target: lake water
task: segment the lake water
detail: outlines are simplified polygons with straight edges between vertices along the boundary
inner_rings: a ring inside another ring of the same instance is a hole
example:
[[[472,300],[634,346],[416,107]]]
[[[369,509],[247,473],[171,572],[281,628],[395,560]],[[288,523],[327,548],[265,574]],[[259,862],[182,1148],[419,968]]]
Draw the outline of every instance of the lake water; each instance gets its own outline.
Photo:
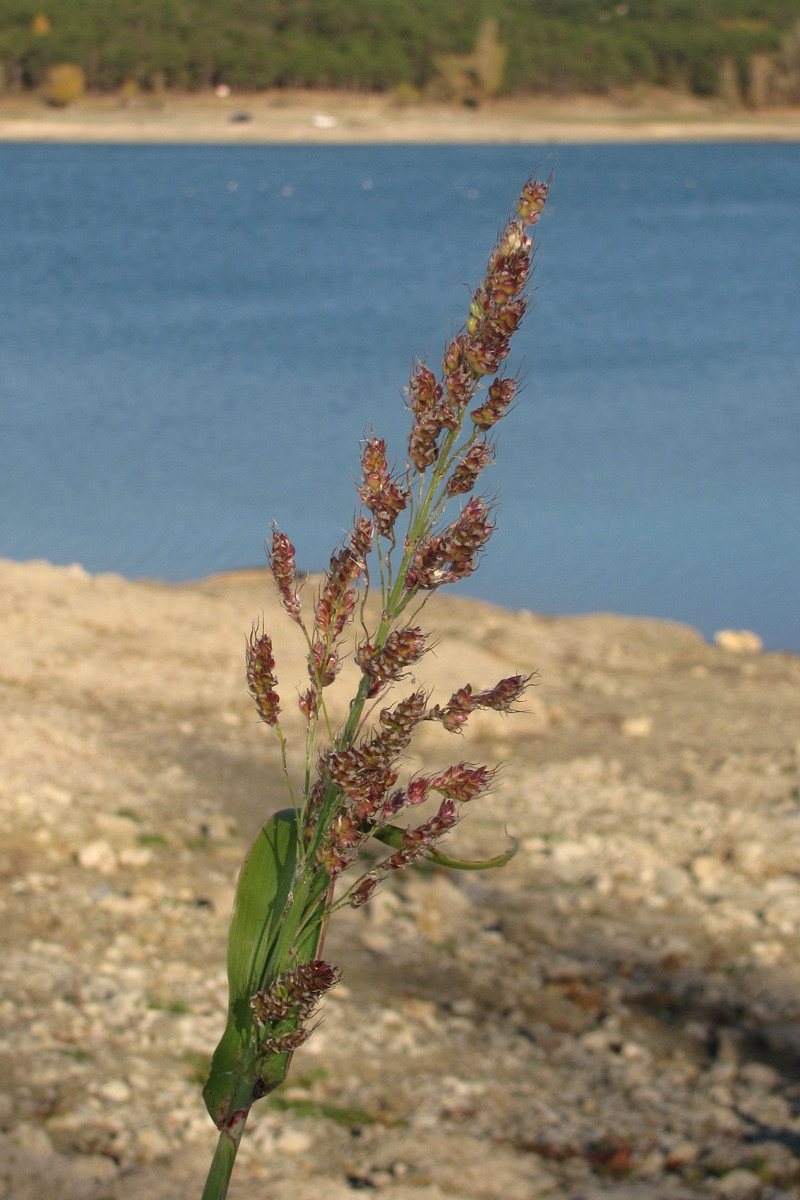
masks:
[[[386,436],[402,461],[407,424],[402,395],[414,357],[437,363],[447,335],[460,328],[494,238],[530,170],[555,171],[550,202],[538,229],[537,291],[510,365],[526,375],[525,394],[504,423],[488,485],[498,498],[498,527],[480,569],[463,590],[504,605],[554,613],[606,610],[686,620],[708,636],[721,627],[751,628],[772,648],[800,650],[800,146],[731,144],[535,147],[251,147],[0,145],[0,554],[177,581],[262,562],[272,517],[294,538],[301,566],[318,570],[353,518],[359,439],[369,429]]]

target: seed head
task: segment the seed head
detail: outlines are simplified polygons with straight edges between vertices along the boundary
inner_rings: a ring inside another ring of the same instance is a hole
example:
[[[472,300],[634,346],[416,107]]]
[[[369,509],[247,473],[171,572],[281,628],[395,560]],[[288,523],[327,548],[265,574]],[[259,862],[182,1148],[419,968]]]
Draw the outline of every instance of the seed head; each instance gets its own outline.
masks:
[[[408,489],[390,476],[386,458],[386,445],[384,439],[372,437],[365,443],[362,458],[363,485],[358,489],[360,498],[373,515],[376,530],[380,536],[391,536],[392,530],[399,514],[407,505],[409,497]]]
[[[447,768],[431,780],[430,787],[449,799],[459,802],[468,802],[487,790],[496,776],[496,769],[491,769],[481,765],[477,766],[462,762]]]
[[[278,694],[274,689],[277,682],[274,672],[275,662],[272,650],[272,641],[266,633],[259,634],[255,625],[251,632],[246,651],[246,664],[248,688],[254,700],[261,719],[271,726],[277,725],[280,708],[280,702]]]
[[[436,410],[443,393],[442,386],[436,382],[436,378],[432,371],[423,364],[418,364],[417,369],[411,379],[407,391],[409,402],[408,406],[416,418]]]
[[[445,729],[451,732],[460,732],[470,713],[479,708],[488,708],[495,711],[507,713],[513,711],[513,705],[520,699],[533,676],[516,675],[502,680],[493,688],[475,693],[469,684],[455,692],[444,707],[434,706],[426,715],[426,719],[439,721]]]
[[[495,528],[490,519],[488,506],[482,497],[472,497],[467,503],[458,518],[441,534],[435,535],[418,547],[406,577],[406,589],[434,590],[442,584],[465,578],[474,572],[477,566],[477,557]]]
[[[480,474],[486,465],[491,461],[493,454],[491,447],[485,441],[478,441],[473,444],[457,464],[447,482],[446,489],[448,495],[453,496],[470,492],[473,488]]]
[[[483,431],[488,429],[497,423],[509,407],[516,393],[516,381],[512,379],[496,379],[489,387],[486,400],[477,408],[470,413],[471,418],[478,428]]]
[[[280,532],[273,523],[272,541],[268,551],[269,564],[284,608],[290,617],[300,624],[301,604],[297,584],[295,557],[295,547],[286,535]]]
[[[341,663],[337,651],[324,641],[316,641],[312,646],[308,659],[308,672],[315,689],[323,688],[332,684],[341,667]]]
[[[379,717],[380,730],[379,739],[388,755],[395,756],[407,747],[410,741],[415,727],[425,716],[427,697],[424,691],[418,689],[410,696],[398,702],[392,709],[388,708],[381,710]]]
[[[250,1003],[256,1022],[261,1025],[272,1025],[288,1019],[303,1022],[310,1017],[322,996],[341,979],[341,972],[323,960],[313,960],[277,978],[268,989],[257,992],[251,999]]]
[[[425,651],[426,636],[419,627],[408,627],[404,629],[390,631],[382,648],[377,648],[368,642],[363,643],[355,652],[355,660],[365,674],[371,676],[373,681],[369,694],[376,695],[387,683],[399,680],[403,677],[407,669],[421,658]]]

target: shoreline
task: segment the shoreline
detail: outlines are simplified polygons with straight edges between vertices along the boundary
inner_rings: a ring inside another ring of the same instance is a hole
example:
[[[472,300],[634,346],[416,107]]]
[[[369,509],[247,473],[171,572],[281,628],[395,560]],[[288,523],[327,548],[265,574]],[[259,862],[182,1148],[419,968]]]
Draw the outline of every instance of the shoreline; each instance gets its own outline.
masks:
[[[391,96],[305,90],[219,97],[212,93],[193,95],[143,95],[127,101],[115,96],[87,96],[65,109],[50,108],[37,96],[0,96],[0,142],[208,144],[558,144],[634,142],[800,141],[800,109],[722,110],[716,102],[662,91],[634,98],[532,96],[491,100],[477,109],[441,104],[398,104]]]

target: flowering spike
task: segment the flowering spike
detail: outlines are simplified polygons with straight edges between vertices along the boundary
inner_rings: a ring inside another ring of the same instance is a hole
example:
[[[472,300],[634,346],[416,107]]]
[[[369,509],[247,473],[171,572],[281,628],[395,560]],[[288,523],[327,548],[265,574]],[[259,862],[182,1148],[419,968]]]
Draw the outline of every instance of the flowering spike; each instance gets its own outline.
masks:
[[[471,491],[484,467],[490,462],[493,456],[491,447],[485,441],[478,441],[472,445],[456,466],[446,485],[446,490],[449,497],[467,493]]]
[[[370,688],[370,694],[376,695],[387,683],[401,679],[405,674],[407,668],[419,660],[425,652],[426,636],[419,627],[409,627],[391,631],[387,636],[383,646],[377,649],[369,642],[363,643],[356,652],[355,660],[365,674],[371,677],[373,682]]]
[[[277,725],[280,708],[279,696],[274,689],[277,682],[274,672],[275,662],[272,650],[272,641],[266,633],[259,635],[257,627],[253,626],[246,650],[246,661],[248,688],[255,702],[260,716],[269,726]]]
[[[358,490],[361,500],[372,513],[378,535],[389,537],[399,514],[405,509],[409,499],[408,489],[390,476],[386,458],[386,445],[384,440],[372,436],[364,445],[362,460],[363,484]]]
[[[295,547],[286,535],[280,532],[273,522],[272,542],[268,550],[269,565],[284,608],[292,619],[301,625],[301,604],[297,584],[295,557]]]
[[[513,712],[513,706],[521,697],[532,679],[531,675],[517,675],[501,680],[494,688],[475,693],[469,684],[455,692],[444,707],[434,706],[426,715],[426,719],[439,721],[445,729],[451,732],[460,732],[470,713],[479,708],[486,708],[505,713]]]
[[[491,769],[481,765],[477,766],[462,762],[446,769],[430,781],[431,788],[451,800],[465,802],[473,799],[488,789],[496,775],[496,769]]]
[[[516,382],[512,379],[497,379],[489,386],[487,398],[481,405],[471,411],[470,417],[480,431],[487,430],[497,423],[505,413],[513,400],[516,392]]]

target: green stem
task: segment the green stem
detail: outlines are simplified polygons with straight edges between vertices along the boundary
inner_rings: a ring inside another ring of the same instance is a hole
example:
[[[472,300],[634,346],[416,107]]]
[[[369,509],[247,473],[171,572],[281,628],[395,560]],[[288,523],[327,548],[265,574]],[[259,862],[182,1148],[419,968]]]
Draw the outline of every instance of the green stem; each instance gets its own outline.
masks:
[[[223,1129],[220,1133],[216,1150],[210,1167],[201,1200],[225,1200],[227,1193],[237,1152],[249,1113],[249,1108],[238,1112],[227,1128]]]

